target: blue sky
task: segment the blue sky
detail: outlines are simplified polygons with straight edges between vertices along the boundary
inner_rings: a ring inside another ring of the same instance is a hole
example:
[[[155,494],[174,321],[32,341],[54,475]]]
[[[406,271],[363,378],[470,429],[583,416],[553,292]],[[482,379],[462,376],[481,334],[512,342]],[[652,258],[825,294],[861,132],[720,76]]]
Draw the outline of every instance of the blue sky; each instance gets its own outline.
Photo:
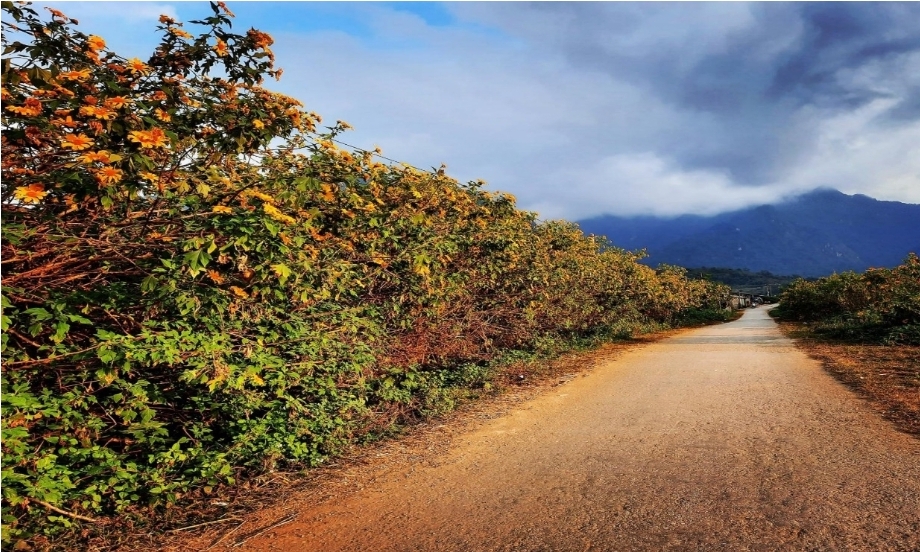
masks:
[[[782,199],[824,186],[883,199],[920,203],[920,4],[916,3],[400,3],[360,3],[228,2],[238,32],[254,27],[272,34],[283,79],[269,87],[297,98],[328,120],[344,119],[356,127],[343,140],[364,147],[382,146],[385,155],[425,168],[447,163],[449,173],[461,180],[485,179],[492,188],[515,193],[522,208],[538,211],[542,217],[579,219],[602,214],[709,214]],[[153,30],[161,12],[185,22],[211,13],[207,2],[49,3],[81,21],[82,30],[103,36],[118,53],[145,58],[158,40]]]

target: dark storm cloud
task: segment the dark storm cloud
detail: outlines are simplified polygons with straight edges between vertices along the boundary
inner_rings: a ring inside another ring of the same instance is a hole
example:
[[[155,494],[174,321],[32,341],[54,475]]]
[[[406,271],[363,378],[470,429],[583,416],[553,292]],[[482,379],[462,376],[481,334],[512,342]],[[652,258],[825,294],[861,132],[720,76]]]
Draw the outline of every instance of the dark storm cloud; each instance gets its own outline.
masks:
[[[920,50],[920,4],[885,3],[653,4],[538,3],[525,6],[481,6],[469,9],[511,33],[521,33],[537,43],[560,49],[573,65],[595,70],[640,85],[650,94],[687,111],[712,115],[719,132],[706,136],[707,145],[677,129],[683,140],[670,150],[684,167],[726,169],[742,184],[755,185],[775,182],[786,155],[799,155],[788,143],[804,137],[791,138],[786,132],[802,106],[813,106],[830,112],[855,110],[879,98],[895,97],[904,103],[899,115],[917,118],[915,99],[920,93],[916,83],[904,89],[901,74],[881,75],[873,82],[855,82],[841,78],[841,73],[904,56]],[[904,120],[890,119],[891,124],[902,124]]]
[[[851,109],[878,97],[878,93],[871,90],[848,87],[838,82],[835,75],[843,69],[860,67],[877,60],[882,60],[920,50],[920,35],[917,23],[920,19],[920,4],[813,3],[799,5],[800,16],[805,26],[800,44],[785,61],[777,67],[770,92],[775,96],[783,97],[791,95],[801,102],[819,102],[825,105],[837,104],[844,109]]]

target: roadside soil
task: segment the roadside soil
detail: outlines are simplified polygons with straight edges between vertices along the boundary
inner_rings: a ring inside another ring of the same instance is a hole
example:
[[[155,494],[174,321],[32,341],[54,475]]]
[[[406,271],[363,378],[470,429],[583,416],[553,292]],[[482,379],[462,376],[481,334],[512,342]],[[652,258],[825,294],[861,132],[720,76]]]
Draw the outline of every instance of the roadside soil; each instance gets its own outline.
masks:
[[[748,550],[920,550],[920,440],[897,430],[784,336],[762,308],[748,311],[736,322],[677,333],[668,339],[626,352],[581,375],[561,378],[560,385],[507,402],[500,408],[467,413],[466,423],[444,424],[387,445],[366,460],[335,470],[319,484],[279,492],[277,501],[254,514],[234,517],[160,547],[175,550],[325,551]]]
[[[784,334],[795,339],[797,345],[811,357],[821,362],[827,371],[840,381],[853,389],[862,397],[868,400],[873,408],[903,431],[920,436],[920,346],[865,344],[846,343],[818,338],[803,324],[780,322],[780,327]]]

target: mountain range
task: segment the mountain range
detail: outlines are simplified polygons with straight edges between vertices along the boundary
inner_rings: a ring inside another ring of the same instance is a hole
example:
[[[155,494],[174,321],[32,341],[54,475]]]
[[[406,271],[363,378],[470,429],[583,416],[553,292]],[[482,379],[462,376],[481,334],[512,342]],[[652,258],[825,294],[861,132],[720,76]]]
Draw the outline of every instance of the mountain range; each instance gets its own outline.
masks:
[[[653,266],[662,263],[691,267],[727,267],[806,276],[821,276],[848,270],[861,271],[871,267],[890,267],[900,264],[909,252],[920,252],[920,205],[878,200],[862,195],[847,195],[832,189],[820,189],[781,203],[758,206],[712,216],[687,215],[671,218],[646,216],[626,217],[607,215],[577,222],[586,234],[604,235],[616,246],[629,250],[646,249],[649,255],[643,262]]]

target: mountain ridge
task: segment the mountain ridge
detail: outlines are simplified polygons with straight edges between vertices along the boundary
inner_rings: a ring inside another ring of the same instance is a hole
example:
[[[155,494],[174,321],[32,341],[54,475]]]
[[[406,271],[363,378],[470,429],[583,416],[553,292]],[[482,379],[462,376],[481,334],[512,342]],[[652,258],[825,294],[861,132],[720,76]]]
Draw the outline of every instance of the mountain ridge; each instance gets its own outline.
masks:
[[[825,187],[779,203],[756,206],[711,216],[689,215],[667,218],[647,216],[625,217],[607,215],[577,222],[586,234],[604,235],[616,246],[631,250],[646,249],[650,256],[643,261],[651,265],[665,263],[683,266],[716,266],[808,276],[819,276],[849,270],[861,271],[871,267],[888,267],[897,265],[912,251],[917,252],[920,247],[920,205],[874,199],[863,194],[849,195]]]

